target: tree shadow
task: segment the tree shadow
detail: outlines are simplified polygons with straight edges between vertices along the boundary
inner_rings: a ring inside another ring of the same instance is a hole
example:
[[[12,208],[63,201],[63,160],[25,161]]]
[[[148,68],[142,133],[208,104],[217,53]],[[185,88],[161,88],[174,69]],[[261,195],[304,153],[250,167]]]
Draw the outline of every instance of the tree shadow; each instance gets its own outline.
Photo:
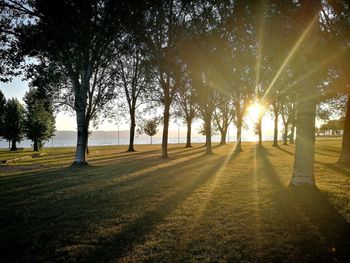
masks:
[[[275,147],[275,148],[288,154],[294,156],[294,153],[291,152],[278,145],[278,146]],[[283,146],[287,146],[289,145],[285,145]]]
[[[93,261],[106,261],[111,260],[115,261],[124,256],[134,248],[138,244],[144,241],[145,236],[153,230],[167,215],[173,211],[191,195],[195,191],[211,179],[216,173],[225,163],[227,156],[223,156],[210,161],[213,163],[210,168],[205,170],[190,182],[186,184],[183,188],[177,191],[165,199],[154,209],[145,213],[142,217],[138,218],[123,229],[116,235],[109,240],[99,243],[97,249],[91,252],[88,257]],[[179,173],[184,172],[188,169],[187,163],[182,163],[180,169],[173,168]],[[205,155],[196,158],[196,160],[192,160],[188,163],[199,162],[203,162],[203,158],[207,158]],[[209,156],[208,159],[212,159]]]
[[[274,193],[271,197],[272,200],[283,213],[285,218],[286,227],[293,231],[291,234],[298,234],[299,237],[292,241],[294,246],[300,250],[299,258],[303,260],[315,262],[347,262],[350,258],[350,225],[347,221],[332,204],[326,193],[322,193],[315,187],[290,187],[286,188],[281,182],[278,175],[270,161],[265,154],[266,150],[256,152],[258,157],[262,162],[265,171],[265,175],[274,189]]]

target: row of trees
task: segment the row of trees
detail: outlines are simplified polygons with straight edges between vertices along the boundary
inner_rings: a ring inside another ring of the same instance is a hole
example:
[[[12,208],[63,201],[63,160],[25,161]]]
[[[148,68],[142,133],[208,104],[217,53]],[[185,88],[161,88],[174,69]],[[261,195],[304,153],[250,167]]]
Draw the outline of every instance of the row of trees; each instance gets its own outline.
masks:
[[[213,1],[203,0],[183,1],[179,0],[159,1],[110,1],[97,0],[77,1],[54,0],[49,2],[42,0],[29,1],[1,0],[1,74],[4,81],[17,73],[27,56],[35,58],[35,62],[25,66],[26,75],[39,87],[49,90],[56,103],[75,112],[78,132],[75,164],[86,165],[86,151],[90,123],[97,125],[113,108],[116,99],[124,97],[130,117],[130,151],[134,150],[133,144],[137,111],[142,104],[148,103],[147,108],[161,104],[163,111],[162,158],[168,158],[168,130],[171,114],[183,117],[187,124],[188,134],[186,146],[190,146],[191,125],[194,118],[199,117],[204,121],[207,153],[211,153],[211,136],[213,122],[225,137],[229,123],[233,122],[237,129],[237,152],[242,151],[241,138],[246,111],[252,103],[258,103],[263,109],[258,118],[256,130],[259,135],[259,145],[262,144],[262,115],[269,109],[274,113],[275,123],[274,145],[277,145],[279,117],[283,121],[285,137],[296,129],[296,154],[292,184],[313,184],[314,147],[316,107],[318,103],[331,97],[349,96],[349,21],[349,5],[347,1],[292,0],[288,1],[245,1],[225,0]],[[345,118],[344,133],[341,162],[350,164],[350,115],[348,102]]]
[[[1,137],[11,142],[11,151],[16,151],[17,149],[16,143],[21,141],[24,136],[33,141],[33,147],[34,151],[38,151],[42,147],[44,142],[50,139],[54,135],[55,127],[55,118],[53,112],[53,107],[48,95],[43,91],[38,89],[32,88],[24,96],[25,107],[24,108],[16,98],[6,100],[2,92],[0,90],[0,137]]]

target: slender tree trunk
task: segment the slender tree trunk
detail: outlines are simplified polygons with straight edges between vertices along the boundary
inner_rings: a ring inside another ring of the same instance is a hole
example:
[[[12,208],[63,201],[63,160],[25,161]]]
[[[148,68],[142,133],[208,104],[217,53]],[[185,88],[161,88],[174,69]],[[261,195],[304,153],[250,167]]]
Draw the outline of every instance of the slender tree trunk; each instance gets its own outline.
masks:
[[[241,139],[242,131],[242,119],[240,115],[237,120],[237,143],[235,148],[235,152],[242,152],[242,137]]]
[[[191,132],[192,124],[192,120],[187,120],[187,130],[186,143],[185,148],[189,148],[192,147],[191,142]]]
[[[164,159],[168,158],[168,133],[170,114],[170,99],[166,99],[164,102],[164,110],[163,127],[162,146],[162,158]]]
[[[344,166],[349,168],[350,166],[350,94],[348,95],[346,113],[344,123],[343,137],[342,144],[341,154],[339,159],[339,163],[343,164]]]
[[[210,116],[206,116],[205,120],[205,124],[206,140],[206,152],[207,154],[211,154],[212,152],[211,134],[211,118]]]
[[[258,146],[261,147],[262,147],[262,117],[259,117],[257,125],[258,133]]]
[[[17,140],[12,140],[11,143],[12,141],[11,151],[16,151],[17,150],[16,141]]]
[[[288,138],[288,125],[285,125],[283,137],[283,145],[287,145],[288,143],[287,144]]]
[[[274,124],[274,133],[273,142],[273,146],[276,146],[274,147],[278,146],[278,113],[275,112],[274,115],[275,113]]]
[[[291,126],[290,140],[289,142],[290,144],[294,144],[295,130],[295,119],[294,119]]]
[[[130,118],[131,122],[130,123],[130,132],[129,141],[128,152],[134,152],[134,145],[135,129],[136,125],[135,116],[135,110],[131,110],[130,114]]]
[[[150,136],[150,143],[152,146],[152,136]]]
[[[38,141],[39,140],[35,139],[33,141],[33,149],[34,151],[38,151]]]

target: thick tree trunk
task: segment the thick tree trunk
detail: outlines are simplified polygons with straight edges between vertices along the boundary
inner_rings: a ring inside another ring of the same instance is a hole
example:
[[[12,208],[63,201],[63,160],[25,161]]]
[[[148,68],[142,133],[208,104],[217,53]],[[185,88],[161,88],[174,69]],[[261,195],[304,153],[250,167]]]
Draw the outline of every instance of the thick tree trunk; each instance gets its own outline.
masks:
[[[346,167],[350,168],[350,94],[348,95],[346,113],[344,123],[343,137],[342,144],[341,154],[338,162]]]
[[[223,128],[220,132],[221,133],[220,144],[221,145],[225,145],[226,143],[227,129]]]
[[[242,131],[242,119],[240,116],[237,121],[237,143],[235,148],[235,152],[242,152],[242,141],[241,137]]]
[[[296,132],[296,139],[295,156],[293,174],[291,182],[291,185],[315,185],[314,172],[314,156],[315,134],[316,101],[315,98],[316,93],[315,88],[311,87],[304,87],[301,98],[302,98],[298,104],[298,110],[296,124],[297,129]]]
[[[77,118],[77,127],[78,125],[77,139],[76,156],[73,165],[81,166],[89,164],[87,162],[86,155],[88,136],[88,123],[85,118],[85,111],[76,110]]]
[[[292,186],[306,185],[309,186],[315,186],[314,168],[315,140],[315,129],[316,107],[317,85],[317,75],[312,75],[303,81],[299,90],[299,100],[297,105],[296,126],[296,138],[295,157],[293,171],[293,175],[291,181]],[[315,52],[315,47],[318,43],[318,20],[312,25],[312,26],[307,37],[304,41],[305,45],[301,46],[302,53],[299,61],[301,65],[299,69],[301,74],[308,70],[317,66],[318,62],[318,56]],[[304,27],[306,21],[311,22],[314,18],[314,14],[318,13],[320,2],[319,0],[310,0],[306,1],[301,1],[301,12],[300,27]]]
[[[211,118],[210,116],[206,116],[205,120],[205,124],[206,140],[206,145],[205,143],[206,148],[206,152],[207,154],[211,154],[212,152],[211,134]]]
[[[136,125],[135,116],[135,112],[133,109],[130,113],[130,121],[131,119],[130,126],[130,134],[129,141],[128,152],[134,152],[134,145],[135,129]]]
[[[192,120],[187,120],[187,130],[186,143],[185,148],[189,148],[192,147],[191,142],[191,132],[192,124]]]
[[[12,141],[11,151],[16,151],[17,150],[16,141],[17,140],[12,140],[11,143]]]
[[[164,110],[163,127],[162,146],[162,158],[164,159],[168,158],[168,133],[170,114],[170,103],[169,99],[164,101]]]
[[[35,139],[33,141],[33,149],[34,151],[38,151],[39,150],[38,147],[38,141],[39,140]]]
[[[273,142],[273,146],[276,146],[274,147],[278,146],[278,113],[275,113],[274,124],[274,133]]]

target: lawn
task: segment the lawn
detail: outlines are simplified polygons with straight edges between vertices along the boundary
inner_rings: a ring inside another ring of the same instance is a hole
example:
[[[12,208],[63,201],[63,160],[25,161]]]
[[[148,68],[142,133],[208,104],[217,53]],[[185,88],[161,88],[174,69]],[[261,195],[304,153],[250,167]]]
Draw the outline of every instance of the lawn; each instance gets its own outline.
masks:
[[[340,149],[340,141],[323,140],[317,142],[315,170],[318,190],[288,188],[292,171],[294,146],[271,147],[267,141],[263,149],[256,149],[253,143],[243,143],[244,153],[233,154],[234,145],[215,146],[213,155],[204,155],[205,149],[198,145],[188,150],[178,145],[171,145],[169,153],[171,158],[167,160],[160,159],[160,145],[138,146],[136,153],[125,153],[125,147],[91,147],[89,158],[90,166],[81,168],[70,168],[75,154],[73,148],[56,148],[45,150],[46,155],[38,158],[25,158],[13,163],[0,166],[0,242],[1,262],[350,262],[350,172],[336,164]],[[16,156],[3,150],[0,154],[0,159],[7,159]],[[31,154],[27,150],[20,156]]]

